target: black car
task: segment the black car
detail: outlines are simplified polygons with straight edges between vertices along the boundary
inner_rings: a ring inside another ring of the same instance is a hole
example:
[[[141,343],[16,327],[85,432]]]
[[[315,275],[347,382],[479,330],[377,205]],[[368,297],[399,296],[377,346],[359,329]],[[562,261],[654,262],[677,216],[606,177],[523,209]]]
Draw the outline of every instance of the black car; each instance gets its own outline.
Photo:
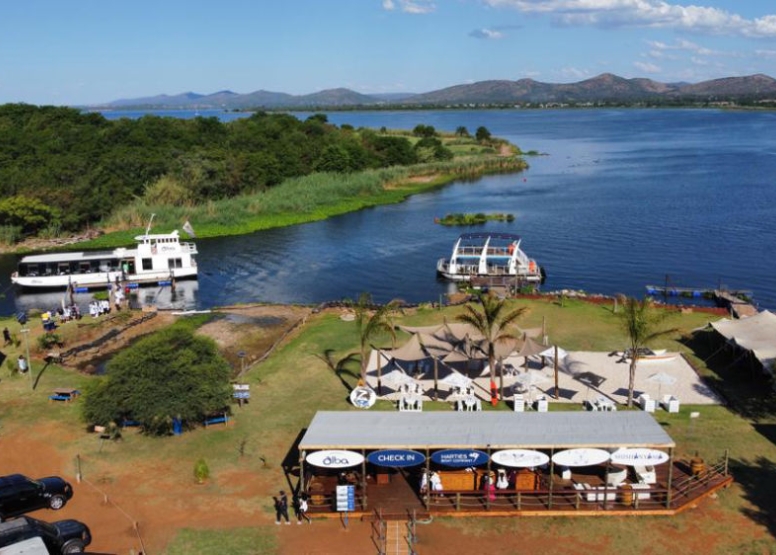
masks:
[[[50,554],[63,554],[81,553],[91,542],[91,534],[89,528],[84,524],[75,520],[64,520],[52,523],[47,523],[28,516],[23,516],[0,524],[0,548],[7,547],[26,540],[37,537],[42,539]]]
[[[56,477],[48,477],[34,480],[20,474],[7,475],[0,478],[0,522],[8,518],[43,508],[49,508],[55,510],[61,509],[72,496],[73,492],[72,486],[62,478]]]

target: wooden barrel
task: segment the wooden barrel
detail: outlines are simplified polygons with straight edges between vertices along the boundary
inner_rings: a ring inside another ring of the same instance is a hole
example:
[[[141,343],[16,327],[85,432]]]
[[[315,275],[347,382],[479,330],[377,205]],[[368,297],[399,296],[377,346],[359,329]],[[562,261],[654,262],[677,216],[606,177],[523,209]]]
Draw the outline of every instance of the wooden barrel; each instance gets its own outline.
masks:
[[[623,505],[630,506],[633,504],[634,493],[630,485],[626,484],[621,487],[621,501]]]
[[[691,472],[693,476],[697,476],[704,472],[705,468],[705,464],[703,459],[697,457],[692,459],[691,460]]]

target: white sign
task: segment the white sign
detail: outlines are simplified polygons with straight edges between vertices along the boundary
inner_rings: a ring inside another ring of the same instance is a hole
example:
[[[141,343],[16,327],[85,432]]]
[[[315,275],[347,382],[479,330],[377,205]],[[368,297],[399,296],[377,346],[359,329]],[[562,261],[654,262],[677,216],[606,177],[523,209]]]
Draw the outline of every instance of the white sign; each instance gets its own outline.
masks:
[[[570,449],[558,452],[553,455],[552,459],[555,464],[568,467],[576,467],[591,466],[599,464],[609,460],[610,456],[609,452],[601,449],[587,448],[577,448],[575,449]]]
[[[623,448],[614,452],[611,456],[612,463],[621,465],[632,466],[641,466],[662,464],[668,461],[669,457],[667,453],[658,450],[645,448]]]
[[[345,450],[323,450],[308,454],[306,458],[306,462],[314,466],[325,468],[347,468],[361,464],[364,460],[364,456],[356,452]]]
[[[375,404],[377,397],[376,393],[372,388],[364,386],[357,386],[350,392],[350,400],[353,405],[359,408],[365,409],[369,409]]]
[[[502,466],[518,468],[533,468],[542,466],[548,463],[550,459],[548,455],[539,451],[520,449],[508,449],[495,452],[491,454],[491,461]]]
[[[336,488],[336,510],[341,512],[354,511],[355,509],[355,486],[349,485],[338,485]]]

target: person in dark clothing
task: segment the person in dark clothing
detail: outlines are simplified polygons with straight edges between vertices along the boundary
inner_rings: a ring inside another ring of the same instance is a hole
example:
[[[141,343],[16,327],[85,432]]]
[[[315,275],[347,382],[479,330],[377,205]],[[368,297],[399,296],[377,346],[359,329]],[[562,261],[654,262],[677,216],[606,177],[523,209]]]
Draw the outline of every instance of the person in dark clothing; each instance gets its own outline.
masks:
[[[285,518],[286,524],[290,526],[290,521],[288,511],[288,500],[285,492],[281,490],[279,493],[279,497],[274,498],[274,503],[276,514],[276,525],[280,524],[282,518]]]
[[[6,346],[12,343],[12,338],[9,330],[6,326],[3,331],[4,343],[5,341],[4,345]]]

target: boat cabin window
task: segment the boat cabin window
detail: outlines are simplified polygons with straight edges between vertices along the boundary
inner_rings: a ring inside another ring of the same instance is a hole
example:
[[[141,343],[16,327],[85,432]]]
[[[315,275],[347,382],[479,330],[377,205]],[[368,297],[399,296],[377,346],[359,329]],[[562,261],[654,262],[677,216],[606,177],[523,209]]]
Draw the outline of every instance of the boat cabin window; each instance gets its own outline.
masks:
[[[171,269],[177,268],[181,268],[183,267],[182,260],[181,258],[169,258],[168,261],[168,267]]]
[[[60,263],[58,264],[57,273],[60,275],[67,275],[71,273],[71,268],[70,263]]]
[[[152,270],[153,268],[152,259],[150,258],[143,258],[142,261],[142,269],[145,270]]]

